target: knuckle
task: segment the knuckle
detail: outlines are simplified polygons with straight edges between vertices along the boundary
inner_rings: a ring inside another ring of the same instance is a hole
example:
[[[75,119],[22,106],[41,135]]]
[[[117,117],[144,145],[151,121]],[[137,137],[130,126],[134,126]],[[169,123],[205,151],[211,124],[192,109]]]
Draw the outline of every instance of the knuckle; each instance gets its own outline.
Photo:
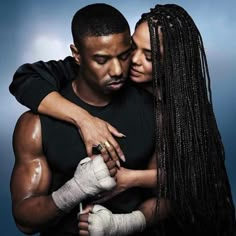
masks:
[[[113,161],[117,161],[119,159],[117,155],[115,154],[113,154],[112,157]]]
[[[117,171],[115,169],[111,169],[113,170],[110,170],[110,176],[113,177],[116,175]]]
[[[110,154],[111,153],[113,154],[116,153],[113,147],[111,145],[108,150]]]
[[[116,167],[116,164],[114,160],[112,158],[110,161],[110,164],[112,168]]]
[[[113,146],[116,150],[121,150],[119,144],[118,143],[114,143]]]
[[[109,155],[102,155],[103,157],[104,162],[107,162],[109,159],[110,158]]]
[[[103,150],[102,148],[100,152],[103,154],[108,154],[107,150],[105,149],[107,148],[103,148]]]

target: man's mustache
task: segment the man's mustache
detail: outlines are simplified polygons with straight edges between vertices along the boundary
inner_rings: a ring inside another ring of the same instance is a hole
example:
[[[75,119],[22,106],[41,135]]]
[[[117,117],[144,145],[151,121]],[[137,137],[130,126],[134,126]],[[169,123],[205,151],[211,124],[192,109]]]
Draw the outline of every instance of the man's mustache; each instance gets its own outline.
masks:
[[[125,78],[122,76],[118,77],[113,77],[107,80],[107,84],[109,85],[112,84],[116,84],[123,83],[128,79],[126,78]]]

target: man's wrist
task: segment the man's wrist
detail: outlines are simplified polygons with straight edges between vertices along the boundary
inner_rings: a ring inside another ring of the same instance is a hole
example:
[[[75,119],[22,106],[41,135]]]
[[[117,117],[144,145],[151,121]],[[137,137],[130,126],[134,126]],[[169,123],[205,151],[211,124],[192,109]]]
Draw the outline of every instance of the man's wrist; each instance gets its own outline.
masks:
[[[66,212],[70,212],[70,210],[74,208],[78,203],[85,199],[86,195],[79,187],[74,179],[75,178],[73,178],[68,181],[60,188],[52,193],[52,198],[55,204],[61,211]],[[75,193],[76,190],[76,195]]]

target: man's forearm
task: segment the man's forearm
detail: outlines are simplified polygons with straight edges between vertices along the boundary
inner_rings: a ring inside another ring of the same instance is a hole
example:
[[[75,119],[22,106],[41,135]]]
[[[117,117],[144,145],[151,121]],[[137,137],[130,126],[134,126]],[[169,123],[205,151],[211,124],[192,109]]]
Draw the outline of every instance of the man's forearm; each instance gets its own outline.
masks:
[[[37,190],[32,195],[33,190],[28,192],[29,197],[22,198],[22,200],[15,201],[14,208],[14,215],[19,229],[26,233],[32,233],[40,231],[51,223],[56,223],[60,216],[63,212],[68,213],[82,201],[88,197],[94,196],[98,193],[109,190],[115,187],[116,184],[114,179],[110,175],[108,168],[104,162],[103,158],[99,155],[92,159],[87,157],[81,160],[74,174],[74,176],[58,189],[52,193],[52,195],[43,196],[45,191],[41,192],[41,196],[37,196]]]

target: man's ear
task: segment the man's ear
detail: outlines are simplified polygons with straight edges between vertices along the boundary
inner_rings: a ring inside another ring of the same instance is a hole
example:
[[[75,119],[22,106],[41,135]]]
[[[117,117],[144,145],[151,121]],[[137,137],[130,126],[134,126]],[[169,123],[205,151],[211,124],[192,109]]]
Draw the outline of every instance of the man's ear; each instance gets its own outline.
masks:
[[[72,54],[72,55],[74,58],[77,64],[80,65],[80,56],[79,52],[77,48],[74,44],[71,44],[70,47]]]

